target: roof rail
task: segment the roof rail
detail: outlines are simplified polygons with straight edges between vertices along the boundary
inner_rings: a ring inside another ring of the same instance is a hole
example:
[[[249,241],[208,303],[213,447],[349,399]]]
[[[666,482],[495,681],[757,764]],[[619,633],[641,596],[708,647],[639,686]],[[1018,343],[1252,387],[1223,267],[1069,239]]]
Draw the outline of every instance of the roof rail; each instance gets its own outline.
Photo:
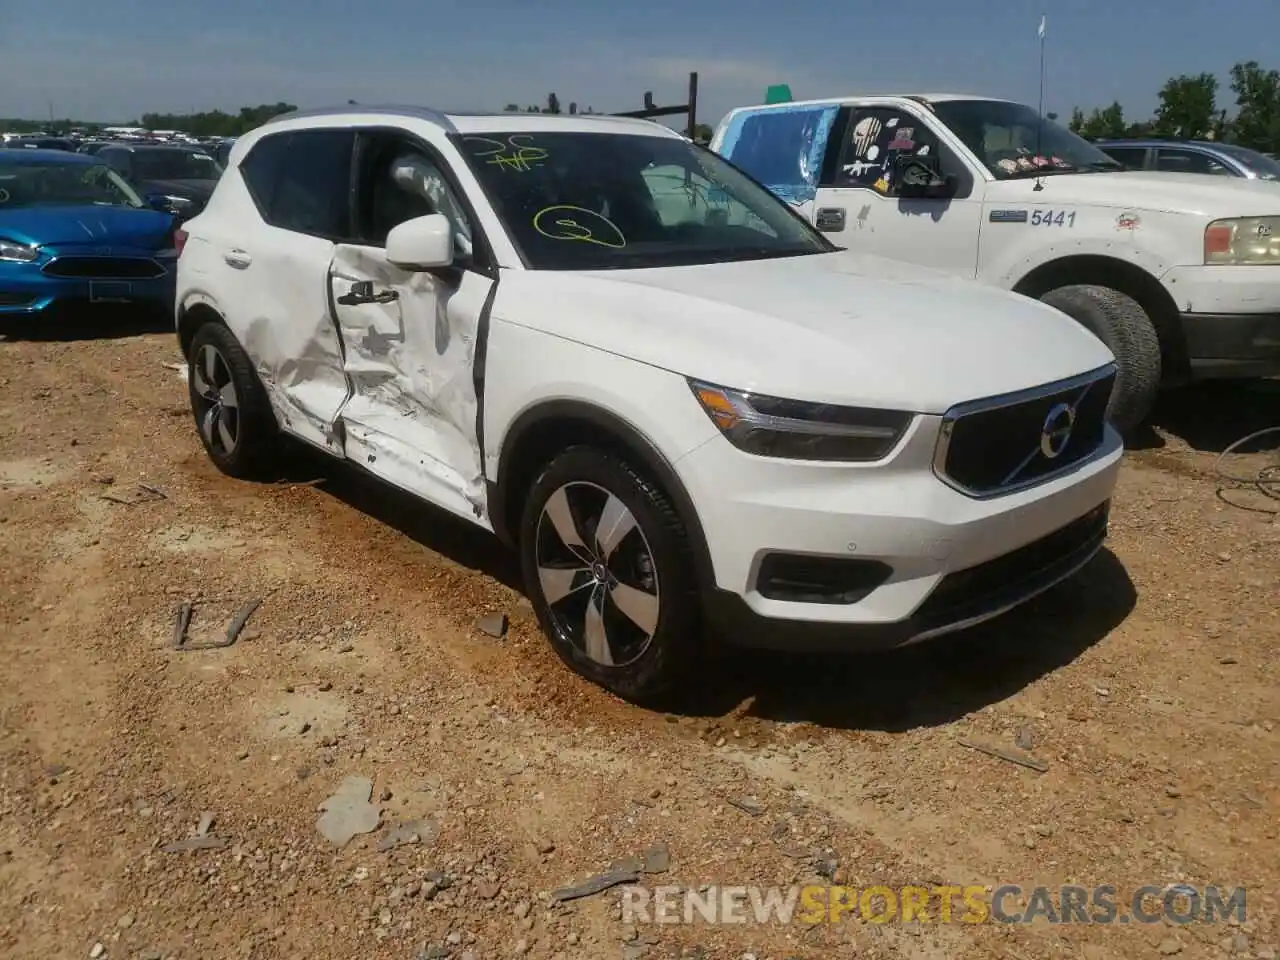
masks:
[[[341,106],[334,106],[297,110],[271,118],[267,123],[294,119],[327,117],[354,114],[373,114],[409,116],[433,123],[452,133],[456,133],[456,127],[447,115],[435,109],[412,105],[369,105],[353,103]]]

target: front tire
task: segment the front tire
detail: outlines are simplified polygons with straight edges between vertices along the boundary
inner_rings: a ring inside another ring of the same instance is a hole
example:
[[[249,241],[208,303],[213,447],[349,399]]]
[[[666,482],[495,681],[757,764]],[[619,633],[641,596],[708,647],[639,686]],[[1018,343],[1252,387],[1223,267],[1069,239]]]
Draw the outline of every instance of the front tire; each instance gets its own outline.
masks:
[[[653,702],[670,693],[689,673],[700,651],[699,605],[692,555],[684,527],[664,491],[625,460],[593,447],[571,447],[551,461],[533,484],[526,501],[520,525],[520,549],[525,587],[541,626],[560,658],[579,674],[632,702]]]
[[[1120,433],[1128,435],[1145,421],[1155,404],[1162,381],[1161,347],[1155,328],[1143,307],[1130,296],[1105,286],[1088,284],[1062,286],[1046,293],[1039,299],[1070,316],[1103,341],[1116,357],[1118,372],[1108,409],[1108,418]]]
[[[188,356],[189,397],[198,433],[209,457],[221,472],[240,479],[269,479],[275,473],[279,431],[269,401],[249,358],[231,331],[220,322],[208,321],[198,328],[192,340]]]

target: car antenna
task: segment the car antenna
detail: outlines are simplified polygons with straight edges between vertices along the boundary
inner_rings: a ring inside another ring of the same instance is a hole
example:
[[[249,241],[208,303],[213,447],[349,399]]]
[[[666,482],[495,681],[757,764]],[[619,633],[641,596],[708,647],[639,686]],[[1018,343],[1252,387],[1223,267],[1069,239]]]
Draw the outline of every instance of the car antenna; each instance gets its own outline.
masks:
[[[1036,151],[1033,163],[1040,159],[1043,128],[1045,122],[1044,111],[1046,17],[1043,13],[1038,28],[1038,36],[1040,49],[1039,58],[1039,117],[1037,127]],[[1033,191],[1041,191],[1045,188],[1042,176],[1038,171]]]

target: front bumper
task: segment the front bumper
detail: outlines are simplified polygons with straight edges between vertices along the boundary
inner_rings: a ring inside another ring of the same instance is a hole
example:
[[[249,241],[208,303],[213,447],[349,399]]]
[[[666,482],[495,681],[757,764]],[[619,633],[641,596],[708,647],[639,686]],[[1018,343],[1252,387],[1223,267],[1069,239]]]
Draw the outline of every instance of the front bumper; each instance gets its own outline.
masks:
[[[675,464],[697,508],[711,556],[715,585],[706,600],[708,614],[729,643],[790,649],[884,649],[968,627],[1012,608],[1075,572],[1099,550],[1106,532],[1107,507],[1116,483],[1123,448],[1119,437],[1109,428],[1100,451],[1070,471],[1038,486],[985,500],[970,498],[939,481],[930,465],[941,419],[921,416],[890,463],[877,465],[815,465],[752,458],[751,469],[744,470],[743,455],[718,436]],[[877,561],[893,569],[887,580],[855,603],[827,603],[767,598],[759,588],[763,560],[773,553]]]
[[[156,259],[167,269],[159,276],[146,278],[111,276],[50,276],[42,270],[49,263],[47,256],[31,263],[0,262],[0,317],[28,317],[44,315],[58,308],[84,304],[153,304],[171,312],[175,295],[176,263],[158,259],[153,252],[139,252],[123,256],[113,251],[114,258]],[[93,257],[92,251],[78,255]]]
[[[1164,277],[1166,286],[1178,305],[1182,330],[1192,376],[1197,379],[1280,375],[1280,266],[1190,266],[1173,268]]]
[[[1280,374],[1280,312],[1261,314],[1219,314],[1183,313],[1180,318],[1193,378],[1200,379],[1237,377],[1262,377]]]

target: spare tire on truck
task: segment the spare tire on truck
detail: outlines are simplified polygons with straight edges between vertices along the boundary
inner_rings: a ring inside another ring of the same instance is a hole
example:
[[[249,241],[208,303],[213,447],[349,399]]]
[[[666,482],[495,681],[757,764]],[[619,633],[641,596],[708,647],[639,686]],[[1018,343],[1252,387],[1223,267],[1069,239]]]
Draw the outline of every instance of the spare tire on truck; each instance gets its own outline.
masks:
[[[1162,382],[1161,348],[1155,328],[1142,306],[1129,295],[1104,286],[1092,284],[1074,284],[1056,288],[1041,295],[1041,301],[1065,313],[1087,328],[1106,344],[1116,357],[1118,372],[1108,409],[1108,417],[1114,427],[1123,434],[1129,434],[1146,420],[1154,405]]]

